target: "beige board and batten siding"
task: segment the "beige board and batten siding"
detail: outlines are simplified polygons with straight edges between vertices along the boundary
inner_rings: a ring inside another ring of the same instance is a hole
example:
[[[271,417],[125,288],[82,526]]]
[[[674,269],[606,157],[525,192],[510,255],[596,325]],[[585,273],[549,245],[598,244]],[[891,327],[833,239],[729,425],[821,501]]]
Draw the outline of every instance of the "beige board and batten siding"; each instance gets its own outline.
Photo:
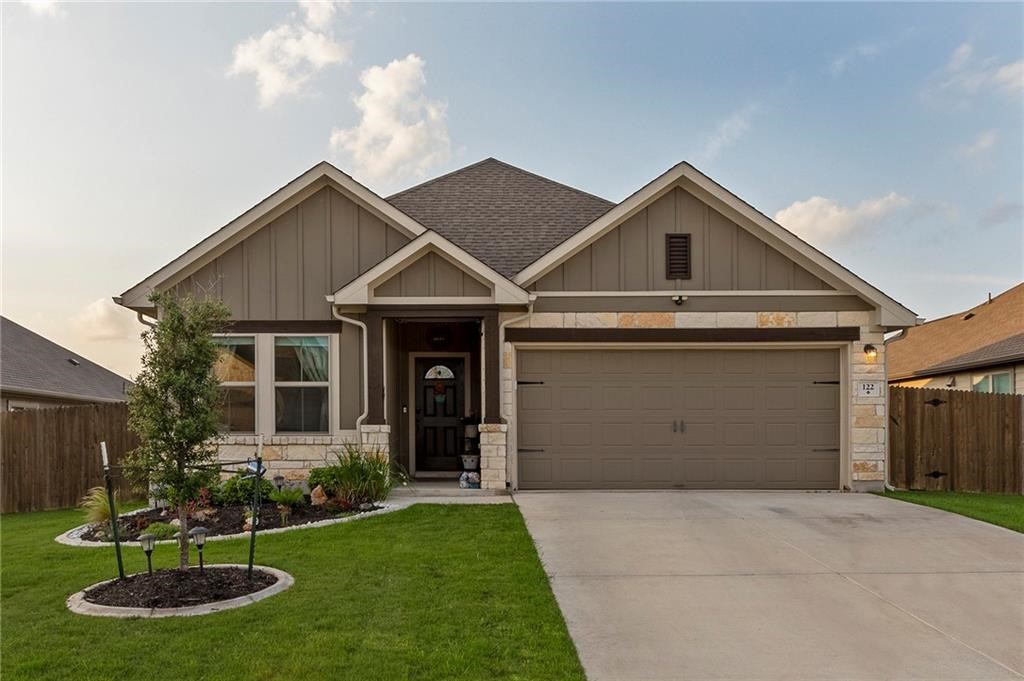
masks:
[[[603,236],[539,279],[530,289],[534,291],[772,290],[833,290],[831,286],[679,186],[670,190]],[[665,278],[665,234],[691,233],[692,275],[690,279],[669,280]]]
[[[332,187],[324,187],[173,286],[177,292],[219,297],[227,303],[235,320],[328,320],[332,318],[330,306],[324,298],[410,241],[403,233]]]
[[[374,288],[373,295],[378,298],[405,297],[487,297],[491,295],[490,287],[444,257],[434,252],[429,252]]]

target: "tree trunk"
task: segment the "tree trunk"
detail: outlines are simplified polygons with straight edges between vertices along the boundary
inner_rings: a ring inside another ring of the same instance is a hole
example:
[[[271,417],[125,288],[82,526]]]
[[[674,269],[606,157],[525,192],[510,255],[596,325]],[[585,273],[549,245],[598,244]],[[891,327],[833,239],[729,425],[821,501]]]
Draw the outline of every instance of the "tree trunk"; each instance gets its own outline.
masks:
[[[178,505],[178,517],[180,522],[179,553],[179,569],[186,571],[189,569],[189,555],[188,514],[186,504],[182,503]]]

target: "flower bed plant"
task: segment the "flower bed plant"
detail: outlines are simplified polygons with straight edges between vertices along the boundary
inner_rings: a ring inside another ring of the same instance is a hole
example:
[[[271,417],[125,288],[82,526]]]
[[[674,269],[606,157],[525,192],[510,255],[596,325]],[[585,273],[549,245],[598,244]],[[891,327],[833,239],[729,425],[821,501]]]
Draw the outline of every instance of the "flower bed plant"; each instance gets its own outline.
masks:
[[[408,478],[404,471],[392,462],[387,452],[377,447],[366,449],[354,444],[345,444],[333,465],[311,469],[307,483],[312,491],[312,501],[327,506],[333,506],[342,511],[363,510],[384,501],[395,487],[406,483]]]

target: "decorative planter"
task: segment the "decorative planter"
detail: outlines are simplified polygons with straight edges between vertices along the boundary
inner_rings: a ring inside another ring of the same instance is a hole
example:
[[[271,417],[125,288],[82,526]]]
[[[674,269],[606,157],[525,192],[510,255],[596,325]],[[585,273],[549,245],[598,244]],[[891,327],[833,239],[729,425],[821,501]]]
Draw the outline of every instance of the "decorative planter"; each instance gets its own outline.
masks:
[[[478,469],[480,464],[480,456],[475,454],[461,455],[462,464],[465,471],[473,471]]]

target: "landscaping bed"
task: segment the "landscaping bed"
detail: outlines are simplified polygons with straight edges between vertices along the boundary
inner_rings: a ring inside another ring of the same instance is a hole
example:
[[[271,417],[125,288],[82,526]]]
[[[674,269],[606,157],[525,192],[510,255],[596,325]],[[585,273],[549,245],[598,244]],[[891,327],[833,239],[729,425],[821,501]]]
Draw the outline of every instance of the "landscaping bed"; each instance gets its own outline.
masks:
[[[267,502],[261,505],[259,531],[302,525],[340,518],[381,509],[380,505],[364,504],[353,510],[341,510],[337,505],[331,504],[318,505],[304,504],[295,507],[289,512],[287,526],[282,521],[282,517],[275,502]],[[209,537],[232,535],[247,531],[247,506],[237,504],[212,508],[190,519],[190,526],[201,525],[207,529]],[[120,540],[125,541],[135,541],[142,534],[161,528],[167,533],[174,534],[164,526],[173,522],[177,515],[166,509],[156,508],[143,510],[119,517]],[[106,527],[94,523],[77,537],[84,541],[107,542],[111,540]],[[169,539],[173,537],[158,534],[158,539]]]
[[[193,606],[223,601],[251,594],[275,584],[279,579],[270,573],[255,569],[250,580],[244,567],[210,567],[200,571],[197,567],[186,571],[175,569],[157,570],[151,574],[143,573],[100,584],[85,591],[83,600],[98,605],[142,608],[164,608]]]

